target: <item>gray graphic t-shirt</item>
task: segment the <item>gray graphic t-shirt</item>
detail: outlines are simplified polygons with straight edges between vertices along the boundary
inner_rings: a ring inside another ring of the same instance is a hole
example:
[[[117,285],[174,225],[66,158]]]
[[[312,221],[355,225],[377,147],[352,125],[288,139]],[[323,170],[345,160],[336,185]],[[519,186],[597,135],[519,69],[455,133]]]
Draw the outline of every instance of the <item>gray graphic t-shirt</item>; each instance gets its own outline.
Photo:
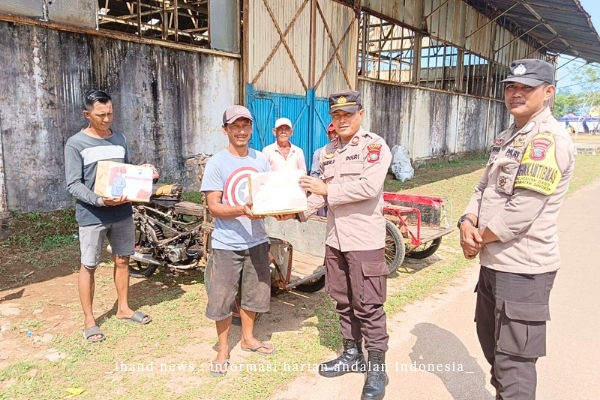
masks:
[[[132,203],[125,203],[117,206],[105,207],[96,206],[99,196],[94,193],[95,181],[98,161],[104,160],[130,164],[129,152],[125,136],[117,132],[113,132],[112,136],[103,139],[91,137],[80,131],[68,139],[65,146],[65,169],[67,189],[76,200],[76,220],[80,226],[106,224],[122,220],[132,215]],[[114,192],[113,196],[119,197]]]
[[[226,148],[211,157],[206,165],[201,188],[201,192],[218,191],[223,192],[222,199],[223,204],[235,206],[246,204],[250,198],[249,187],[247,178],[249,173],[270,171],[270,166],[265,156],[251,148],[247,157],[234,157]],[[233,219],[225,219],[215,218],[215,224],[212,236],[212,247],[217,249],[234,250],[244,250],[268,241],[263,219],[251,220],[243,216]]]

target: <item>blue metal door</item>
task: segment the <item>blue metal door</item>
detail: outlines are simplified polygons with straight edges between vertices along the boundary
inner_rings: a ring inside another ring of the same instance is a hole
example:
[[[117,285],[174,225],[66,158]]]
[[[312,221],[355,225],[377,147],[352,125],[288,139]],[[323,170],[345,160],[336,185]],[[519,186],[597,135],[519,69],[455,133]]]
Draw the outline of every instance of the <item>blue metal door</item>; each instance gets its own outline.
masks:
[[[324,98],[317,98],[313,89],[309,89],[304,96],[258,91],[257,92],[251,84],[247,84],[247,90],[246,105],[253,115],[254,121],[253,134],[250,143],[250,147],[261,150],[266,146],[275,142],[275,137],[272,132],[276,119],[283,117],[289,118],[292,122],[294,131],[291,142],[303,150],[307,166],[310,170],[313,152],[327,143],[326,127],[330,124],[330,117],[328,113],[328,100]]]

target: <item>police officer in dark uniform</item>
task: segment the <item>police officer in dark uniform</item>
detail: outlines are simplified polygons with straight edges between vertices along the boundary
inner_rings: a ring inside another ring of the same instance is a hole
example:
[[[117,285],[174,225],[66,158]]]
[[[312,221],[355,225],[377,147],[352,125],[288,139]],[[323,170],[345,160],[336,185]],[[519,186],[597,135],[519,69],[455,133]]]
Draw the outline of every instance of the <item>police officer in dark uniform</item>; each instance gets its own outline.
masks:
[[[515,122],[495,139],[485,171],[459,223],[461,243],[465,257],[471,259],[479,255],[481,267],[477,285],[476,324],[478,337],[485,356],[491,366],[491,382],[497,391],[496,399],[509,400],[534,400],[537,382],[536,360],[546,354],[546,321],[550,319],[549,308],[549,297],[560,262],[556,222],[561,204],[568,189],[574,167],[573,143],[565,128],[552,115],[548,105],[555,93],[553,65],[542,60],[526,59],[512,62],[509,75],[505,80],[505,103]]]
[[[300,181],[301,186],[312,193],[308,199],[308,211],[298,217],[302,221],[324,206],[328,205],[326,249],[326,290],[334,298],[339,316],[344,351],[338,358],[320,365],[319,374],[328,377],[339,376],[349,372],[368,372],[362,394],[362,400],[378,400],[383,399],[388,378],[386,373],[385,354],[388,348],[388,336],[386,328],[386,316],[383,306],[386,296],[386,280],[388,272],[384,252],[386,231],[383,213],[383,184],[391,162],[391,152],[383,138],[362,128],[361,121],[364,113],[359,92],[348,90],[335,93],[329,97],[330,113],[338,137],[326,145],[319,158],[319,177],[303,177]],[[368,355],[368,364],[365,364],[362,346],[363,337]]]

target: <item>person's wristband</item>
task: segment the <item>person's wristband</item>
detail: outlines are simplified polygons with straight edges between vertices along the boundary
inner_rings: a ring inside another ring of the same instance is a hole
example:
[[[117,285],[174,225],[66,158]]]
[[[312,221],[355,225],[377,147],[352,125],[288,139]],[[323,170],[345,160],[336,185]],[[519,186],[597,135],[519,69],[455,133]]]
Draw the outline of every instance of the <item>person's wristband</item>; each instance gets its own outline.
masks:
[[[457,228],[458,226],[459,230],[463,222],[467,221],[474,227],[476,227],[476,225],[472,219],[465,215],[464,215],[460,217],[457,224]]]

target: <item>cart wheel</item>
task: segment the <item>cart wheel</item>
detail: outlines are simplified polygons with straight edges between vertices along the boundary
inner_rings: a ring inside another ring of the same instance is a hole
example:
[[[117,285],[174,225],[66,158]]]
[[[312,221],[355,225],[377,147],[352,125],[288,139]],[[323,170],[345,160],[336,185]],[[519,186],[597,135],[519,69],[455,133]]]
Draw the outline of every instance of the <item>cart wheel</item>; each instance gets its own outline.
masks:
[[[417,259],[423,259],[428,257],[434,254],[441,245],[442,237],[434,239],[435,240],[431,241],[423,244],[417,247],[413,250],[408,253],[406,257]]]
[[[325,276],[323,275],[319,277],[307,282],[303,284],[298,285],[294,288],[302,292],[309,293],[315,292],[321,289],[325,286]]]
[[[158,268],[158,265],[155,264],[143,263],[139,261],[135,260],[129,263],[129,274],[131,277],[142,278],[150,278]]]
[[[390,274],[397,270],[403,262],[405,254],[405,247],[403,238],[397,226],[390,221],[386,220],[385,256],[386,262]]]

